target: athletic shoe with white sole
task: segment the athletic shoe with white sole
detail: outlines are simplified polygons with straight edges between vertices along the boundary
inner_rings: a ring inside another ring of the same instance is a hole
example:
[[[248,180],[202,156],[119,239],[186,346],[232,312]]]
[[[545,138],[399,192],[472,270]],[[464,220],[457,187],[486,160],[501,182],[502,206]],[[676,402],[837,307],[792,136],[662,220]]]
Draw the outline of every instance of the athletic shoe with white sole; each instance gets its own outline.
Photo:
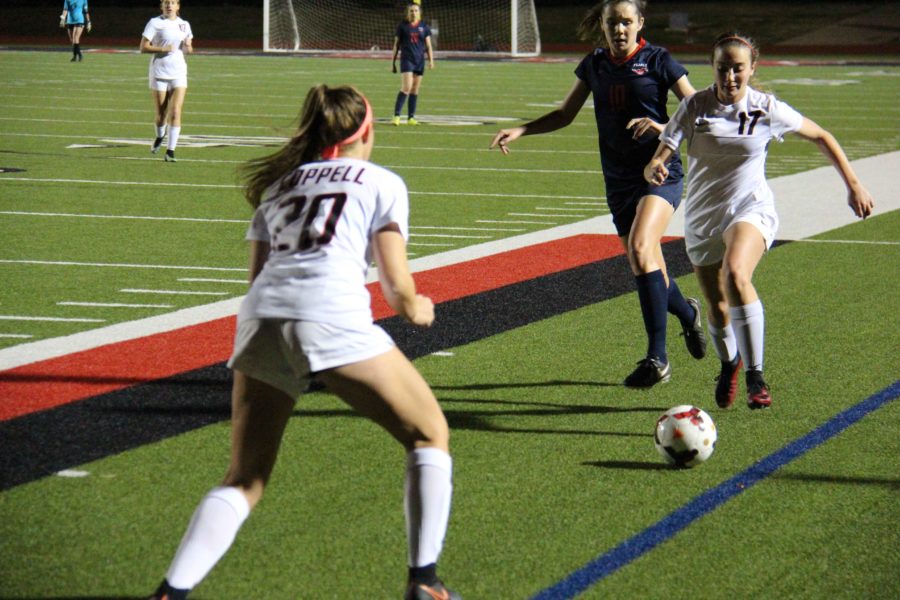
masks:
[[[671,367],[669,363],[663,363],[658,359],[654,357],[646,357],[637,363],[637,367],[624,381],[625,387],[640,388],[648,388],[658,383],[669,382],[671,375]]]

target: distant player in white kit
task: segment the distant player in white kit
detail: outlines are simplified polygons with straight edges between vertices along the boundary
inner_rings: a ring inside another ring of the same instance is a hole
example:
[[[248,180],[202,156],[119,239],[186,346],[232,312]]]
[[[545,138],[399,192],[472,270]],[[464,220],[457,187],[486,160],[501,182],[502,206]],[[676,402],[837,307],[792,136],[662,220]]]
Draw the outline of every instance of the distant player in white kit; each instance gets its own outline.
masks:
[[[168,123],[168,139],[165,160],[169,162],[175,162],[175,151],[180,133],[182,110],[187,88],[187,65],[183,53],[192,53],[192,31],[189,23],[178,16],[180,8],[179,0],[161,0],[162,15],[152,19],[147,23],[142,36],[140,47],[141,53],[153,53],[149,68],[149,84],[154,103],[156,135],[150,151],[154,154],[158,152],[167,133]]]
[[[668,172],[666,163],[683,140],[687,143],[689,166],[688,192],[685,204],[685,246],[707,301],[709,334],[722,364],[715,392],[717,405],[726,409],[734,402],[741,363],[745,371],[749,408],[769,408],[772,397],[763,376],[763,351],[764,323],[763,307],[751,279],[761,258],[774,241],[778,225],[773,194],[765,179],[765,162],[770,142],[792,132],[816,144],[839,172],[848,189],[848,204],[860,219],[870,215],[875,202],[858,179],[839,143],[831,134],[772,95],[749,87],[760,54],[754,41],[735,32],[719,35],[713,46],[714,85],[683,100],[660,138],[660,145],[643,173],[649,183],[663,182]]]
[[[365,282],[369,263],[374,257],[385,297],[392,308],[414,325],[429,327],[435,318],[432,300],[417,293],[405,256],[409,207],[406,185],[399,176],[368,161],[374,144],[372,108],[355,88],[318,86],[308,91],[297,134],[278,152],[248,164],[246,195],[256,211],[246,237],[251,243],[250,290],[239,311],[234,351],[228,365],[234,369],[231,464],[223,482],[201,501],[162,584],[153,597],[157,600],[183,599],[226,552],[245,518],[261,497],[275,463],[281,439],[297,397],[303,392],[313,375],[358,412],[385,428],[407,450],[405,496],[409,567],[405,600],[460,599],[437,579],[436,566],[448,522],[452,490],[448,424],[428,384],[382,329],[374,324]],[[384,589],[370,594],[376,598],[389,595]]]

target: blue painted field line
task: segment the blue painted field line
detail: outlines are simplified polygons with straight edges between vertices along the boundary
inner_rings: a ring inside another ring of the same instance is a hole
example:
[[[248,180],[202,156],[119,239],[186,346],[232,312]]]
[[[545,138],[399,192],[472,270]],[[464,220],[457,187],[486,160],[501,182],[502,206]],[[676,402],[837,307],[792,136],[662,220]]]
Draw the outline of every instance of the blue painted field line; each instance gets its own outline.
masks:
[[[734,477],[703,493],[656,523],[588,563],[559,582],[535,595],[532,600],[556,600],[573,598],[601,580],[673,536],[696,520],[768,476],[780,468],[835,436],[867,415],[900,396],[900,381],[895,381],[892,385],[837,415],[811,432],[770,455]]]

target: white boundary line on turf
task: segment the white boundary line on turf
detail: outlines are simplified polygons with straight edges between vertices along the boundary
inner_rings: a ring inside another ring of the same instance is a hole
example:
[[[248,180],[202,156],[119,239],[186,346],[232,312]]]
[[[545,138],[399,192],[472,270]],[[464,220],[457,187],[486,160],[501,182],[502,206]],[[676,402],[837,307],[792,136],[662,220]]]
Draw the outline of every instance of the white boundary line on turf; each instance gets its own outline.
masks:
[[[0,176],[0,184],[7,181],[22,182],[51,183],[74,183],[98,185],[149,186],[218,188],[225,189],[242,189],[243,186],[235,184],[204,184],[173,182],[144,182],[70,179],[48,178],[4,177]],[[602,196],[548,195],[532,194],[502,194],[496,193],[460,192],[415,191],[410,189],[409,193],[411,196],[422,195],[449,197],[459,196],[485,198],[502,198],[565,199],[596,200],[598,204],[606,198]],[[22,213],[26,214],[37,214],[35,213]]]
[[[0,371],[85,350],[169,331],[236,315],[243,296],[142,319],[115,324],[62,337],[39,340],[0,350]],[[831,166],[807,172],[773,179],[769,182],[775,193],[778,210],[782,221],[777,239],[803,239],[855,222],[855,218],[847,207],[844,184]],[[582,221],[516,236],[469,246],[410,260],[411,271],[418,272],[451,265],[581,234],[615,234],[611,215],[604,215]],[[876,200],[876,215],[900,209],[900,194],[896,193],[891,174],[900,172],[900,150],[852,162],[854,169]],[[683,231],[683,210],[679,210],[665,234],[680,237]],[[374,269],[369,275],[369,283],[378,280]]]

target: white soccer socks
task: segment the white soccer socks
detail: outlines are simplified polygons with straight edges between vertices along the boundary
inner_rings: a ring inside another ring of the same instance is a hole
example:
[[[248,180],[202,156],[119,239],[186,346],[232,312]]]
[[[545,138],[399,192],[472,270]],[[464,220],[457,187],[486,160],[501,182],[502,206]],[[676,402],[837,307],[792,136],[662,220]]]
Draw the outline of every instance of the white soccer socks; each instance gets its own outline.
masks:
[[[718,328],[709,321],[707,321],[708,328],[712,345],[717,356],[722,362],[730,362],[734,359],[738,352],[737,342],[734,331],[730,322],[722,328]]]
[[[758,300],[747,305],[731,307],[729,311],[739,351],[743,360],[745,371],[763,371],[764,331],[764,312],[762,302]]]
[[[250,507],[243,493],[235,487],[217,487],[210,491],[201,501],[196,510],[166,575],[166,579],[172,587],[180,589],[192,589],[206,576],[231,545],[240,527],[249,514]]]
[[[452,460],[449,454],[437,448],[428,447],[416,449],[408,453],[404,504],[407,528],[409,557],[409,566],[418,567],[436,563],[442,548],[449,518],[452,492]]]
[[[173,151],[176,149],[178,141],[180,134],[181,127],[171,126],[169,129],[169,135],[167,145],[167,150]]]

